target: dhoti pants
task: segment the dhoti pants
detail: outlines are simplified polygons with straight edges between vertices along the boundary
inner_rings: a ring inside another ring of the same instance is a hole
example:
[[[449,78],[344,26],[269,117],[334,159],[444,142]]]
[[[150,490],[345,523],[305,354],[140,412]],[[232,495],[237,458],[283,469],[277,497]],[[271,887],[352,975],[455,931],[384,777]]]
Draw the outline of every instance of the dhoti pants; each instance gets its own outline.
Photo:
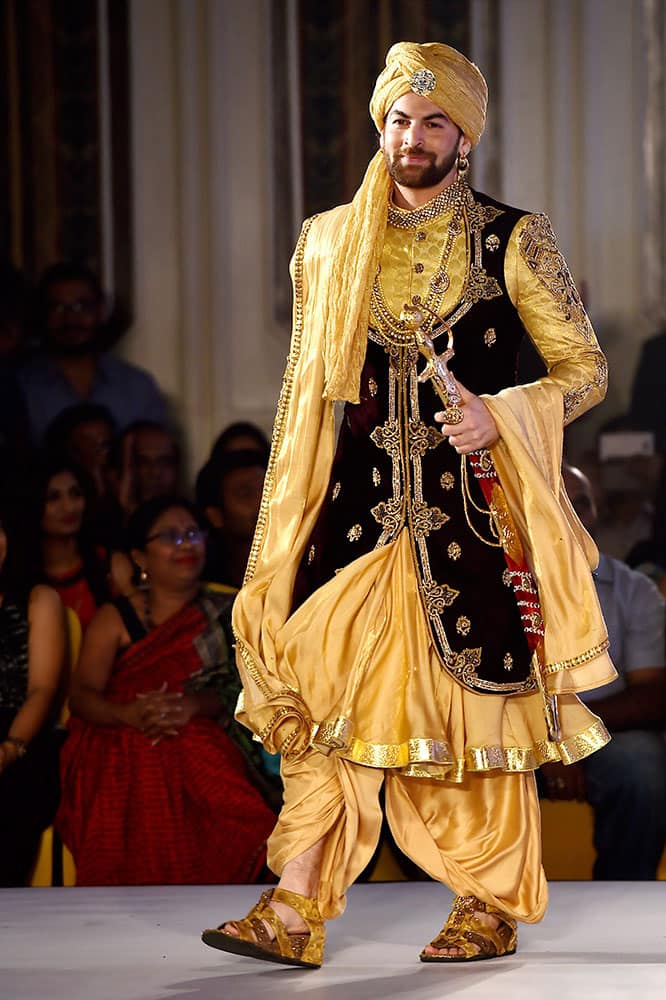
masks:
[[[396,842],[402,851],[434,879],[447,885],[457,894],[475,896],[524,922],[539,922],[547,905],[547,886],[541,863],[541,836],[539,807],[533,773],[468,772],[461,783],[402,776],[398,771],[357,765],[334,755],[326,756],[314,750],[298,761],[283,762],[284,805],[269,843],[268,864],[280,876],[285,864],[325,837],[318,893],[320,912],[326,920],[341,914],[345,906],[345,892],[368,864],[378,844],[383,819],[378,794],[385,781],[386,815]]]

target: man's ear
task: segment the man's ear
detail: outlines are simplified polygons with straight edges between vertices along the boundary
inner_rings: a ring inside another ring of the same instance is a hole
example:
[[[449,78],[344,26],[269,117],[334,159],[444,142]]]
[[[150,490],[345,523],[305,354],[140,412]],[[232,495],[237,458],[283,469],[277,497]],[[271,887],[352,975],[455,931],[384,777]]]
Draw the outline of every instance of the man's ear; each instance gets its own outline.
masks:
[[[217,506],[207,506],[204,511],[206,518],[213,527],[220,530],[224,527],[224,518],[221,509]]]

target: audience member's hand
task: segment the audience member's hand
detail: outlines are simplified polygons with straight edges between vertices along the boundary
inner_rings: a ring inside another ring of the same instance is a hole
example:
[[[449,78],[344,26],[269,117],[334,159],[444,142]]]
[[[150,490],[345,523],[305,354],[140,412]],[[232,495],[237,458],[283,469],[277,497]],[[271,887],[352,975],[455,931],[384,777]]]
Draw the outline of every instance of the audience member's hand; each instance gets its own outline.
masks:
[[[156,743],[164,737],[178,735],[178,730],[187,723],[193,714],[189,703],[190,699],[185,697],[181,692],[168,692],[165,683],[160,690],[138,695],[138,699],[142,705],[142,730],[149,739]]]
[[[443,435],[447,437],[449,442],[458,454],[467,454],[473,451],[490,447],[496,443],[499,438],[499,434],[494,419],[482,399],[469,391],[462,383],[456,382],[461,394],[463,419],[459,424],[451,425],[444,422],[444,411],[435,413],[434,419],[442,424],[441,430]]]
[[[567,800],[586,801],[586,795],[584,771],[581,764],[564,765],[560,763],[549,763],[541,766],[540,773],[544,781],[546,797],[552,800]]]
[[[13,763],[19,757],[19,751],[17,745],[11,742],[2,742],[0,745],[0,774],[4,771],[6,767]]]

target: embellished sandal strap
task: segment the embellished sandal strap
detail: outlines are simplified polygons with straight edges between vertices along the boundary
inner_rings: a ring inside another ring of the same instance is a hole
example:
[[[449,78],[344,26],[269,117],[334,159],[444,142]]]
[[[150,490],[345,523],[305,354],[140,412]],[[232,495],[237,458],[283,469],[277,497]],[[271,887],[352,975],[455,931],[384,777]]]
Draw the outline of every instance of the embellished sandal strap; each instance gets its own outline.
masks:
[[[432,946],[437,949],[452,947],[462,950],[466,958],[472,958],[480,954],[489,957],[501,956],[508,951],[515,950],[517,934],[517,925],[516,921],[495,907],[473,896],[457,896],[454,901],[451,912],[444,927],[432,942]],[[479,911],[494,916],[499,922],[499,926],[495,928],[490,927],[476,916]]]
[[[305,961],[310,961],[320,963],[325,943],[325,929],[316,898],[305,896],[279,887],[269,890],[273,902],[279,902],[289,906],[299,914],[307,925],[310,933],[303,951],[298,957]],[[301,943],[298,938],[305,940],[306,935],[291,935],[292,942],[298,947]]]

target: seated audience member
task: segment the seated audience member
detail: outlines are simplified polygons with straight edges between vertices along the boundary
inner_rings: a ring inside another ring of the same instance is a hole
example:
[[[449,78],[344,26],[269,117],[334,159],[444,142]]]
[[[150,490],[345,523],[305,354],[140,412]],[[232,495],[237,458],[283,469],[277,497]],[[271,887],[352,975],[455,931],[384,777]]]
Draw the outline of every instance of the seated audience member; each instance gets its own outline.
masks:
[[[31,480],[29,504],[33,512],[29,529],[39,541],[35,579],[43,580],[57,591],[64,605],[76,613],[85,631],[98,607],[110,598],[112,586],[109,576],[110,568],[106,551],[96,543],[86,519],[86,509],[93,497],[92,487],[84,471],[69,459],[54,455],[44,457],[35,467]]]
[[[586,799],[594,809],[594,839],[597,856],[593,872],[596,879],[621,880],[653,880],[666,842],[666,746],[663,733],[666,717],[666,672],[664,654],[664,599],[650,579],[601,552],[599,565],[594,574],[600,604],[608,627],[611,657],[620,677],[609,685],[582,695],[582,699],[599,714],[614,737],[608,745],[580,763],[571,765],[547,764],[540,769],[543,793],[553,799]],[[594,535],[597,514],[589,481],[579,470],[568,467],[564,471],[566,490],[580,519],[589,532]]]
[[[157,498],[140,506],[128,524],[132,556],[140,568],[142,587],[137,593],[101,608],[86,634],[71,690],[69,735],[62,754],[62,800],[56,824],[75,859],[78,885],[211,883],[240,883],[257,879],[264,865],[266,840],[276,819],[249,778],[241,751],[216,721],[224,700],[219,693],[233,664],[221,616],[228,612],[229,596],[206,591],[199,584],[205,558],[204,535],[191,505],[181,498]]]
[[[28,885],[43,830],[52,823],[58,800],[58,754],[62,736],[55,730],[66,647],[64,615],[60,600],[53,590],[43,585],[34,586],[28,572],[29,560],[24,554],[20,526],[8,505],[2,501],[0,532],[0,816],[0,887]]]
[[[266,465],[270,454],[270,442],[262,430],[257,426],[249,422],[236,422],[227,426],[220,434],[213,444],[210,455],[211,461],[217,461],[222,456],[232,451],[245,450],[253,450],[265,453]]]
[[[64,410],[49,425],[44,436],[44,450],[51,454],[66,455],[83,468],[90,478],[99,498],[104,497],[108,490],[108,477],[109,455],[116,433],[115,423],[109,411],[104,407],[94,404],[84,403]]]
[[[255,450],[233,450],[215,459],[210,459],[198,474],[196,486],[197,504],[205,516],[209,527],[209,553],[204,573],[205,578],[238,590],[242,584],[251,547],[260,506],[268,453]]]
[[[47,270],[40,281],[37,292],[37,325],[42,344],[42,354],[19,369],[18,379],[26,401],[34,445],[41,444],[45,430],[54,418],[65,409],[83,402],[94,403],[106,407],[121,430],[140,419],[162,423],[166,421],[165,401],[153,378],[143,370],[110,354],[108,329],[105,323],[104,297],[97,278],[87,267],[76,263],[59,263]]]
[[[127,550],[126,528],[128,519],[137,507],[148,500],[161,496],[172,496],[179,492],[180,480],[180,448],[174,435],[166,426],[147,421],[142,421],[131,425],[115,440],[109,457],[109,474],[110,491],[103,506],[103,537],[109,548],[120,553]],[[124,574],[128,584],[120,589],[126,593],[132,573],[130,562],[126,560]]]

